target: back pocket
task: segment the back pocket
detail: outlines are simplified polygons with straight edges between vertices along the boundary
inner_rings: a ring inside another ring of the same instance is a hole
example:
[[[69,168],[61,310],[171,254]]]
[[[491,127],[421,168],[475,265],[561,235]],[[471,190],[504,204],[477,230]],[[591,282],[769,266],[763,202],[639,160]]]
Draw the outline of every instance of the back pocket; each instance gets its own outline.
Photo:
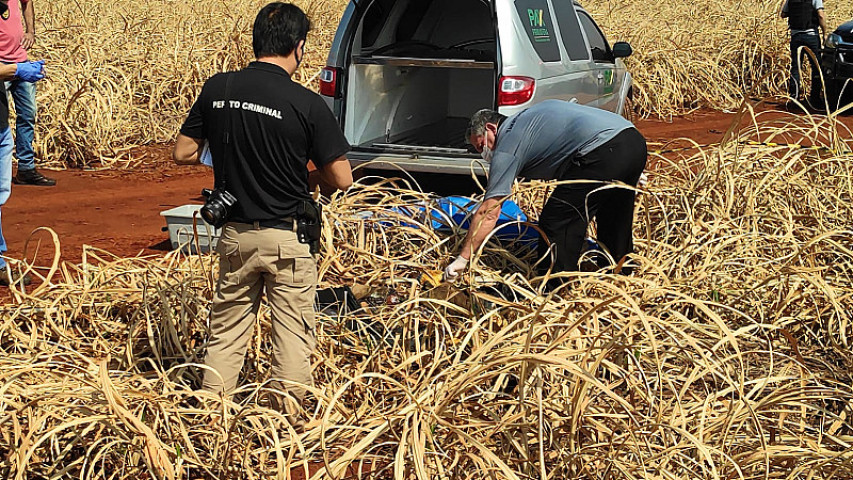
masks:
[[[296,286],[307,286],[316,284],[317,280],[317,270],[316,261],[308,250],[308,246],[299,243],[300,251],[296,252],[293,245],[289,244],[283,244],[279,246],[278,270],[277,279],[280,283]]]

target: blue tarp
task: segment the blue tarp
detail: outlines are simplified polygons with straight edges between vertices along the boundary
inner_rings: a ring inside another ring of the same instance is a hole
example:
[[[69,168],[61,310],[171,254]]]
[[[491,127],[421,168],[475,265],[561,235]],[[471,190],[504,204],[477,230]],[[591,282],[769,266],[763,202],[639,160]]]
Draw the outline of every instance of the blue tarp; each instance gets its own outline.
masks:
[[[470,198],[461,196],[450,196],[441,198],[429,203],[429,224],[434,229],[441,232],[450,232],[454,227],[468,229],[470,221],[480,202]],[[537,231],[529,226],[520,222],[528,222],[528,218],[516,203],[510,200],[505,200],[502,205],[501,214],[497,222],[498,229],[494,236],[502,241],[507,242],[518,242],[532,249],[536,247],[539,236]],[[395,207],[390,210],[398,214],[418,220],[422,224],[427,224],[427,205],[412,205],[404,207]],[[401,222],[402,226],[416,227],[415,224]]]

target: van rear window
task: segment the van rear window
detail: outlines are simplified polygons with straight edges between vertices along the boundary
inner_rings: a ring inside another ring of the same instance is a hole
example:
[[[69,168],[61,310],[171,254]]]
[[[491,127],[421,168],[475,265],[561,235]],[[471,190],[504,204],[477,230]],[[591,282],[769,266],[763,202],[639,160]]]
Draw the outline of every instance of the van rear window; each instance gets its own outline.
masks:
[[[540,58],[544,62],[557,62],[561,60],[556,34],[553,25],[550,11],[546,0],[516,0],[515,4],[521,21],[535,50]]]

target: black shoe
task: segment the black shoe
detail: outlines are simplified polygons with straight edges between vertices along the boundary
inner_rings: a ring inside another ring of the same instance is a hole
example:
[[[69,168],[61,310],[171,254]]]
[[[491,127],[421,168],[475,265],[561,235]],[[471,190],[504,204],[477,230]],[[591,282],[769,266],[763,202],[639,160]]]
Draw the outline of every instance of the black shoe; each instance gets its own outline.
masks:
[[[56,184],[56,180],[43,175],[35,169],[30,170],[19,170],[13,178],[13,183],[24,185],[47,186],[53,186]]]
[[[817,111],[821,111],[825,110],[826,106],[824,99],[822,97],[814,98],[809,97],[808,102],[809,107]]]
[[[803,105],[799,103],[792,100],[789,100],[784,103],[783,108],[786,111],[790,113],[804,113]]]
[[[29,274],[20,275],[22,274],[17,270],[6,268],[2,268],[0,271],[0,286],[8,287],[12,284],[30,285],[32,280]],[[9,281],[11,276],[11,282]]]

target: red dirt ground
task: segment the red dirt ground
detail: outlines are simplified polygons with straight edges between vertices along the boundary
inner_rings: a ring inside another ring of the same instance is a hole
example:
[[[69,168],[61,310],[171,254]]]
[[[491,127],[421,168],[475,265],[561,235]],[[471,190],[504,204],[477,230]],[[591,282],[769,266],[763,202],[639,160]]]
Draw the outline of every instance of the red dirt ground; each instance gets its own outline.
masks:
[[[62,260],[80,262],[84,244],[104,249],[118,256],[161,255],[169,251],[168,234],[161,230],[166,221],[158,213],[176,206],[191,203],[202,203],[200,190],[212,184],[212,172],[205,166],[176,166],[170,160],[171,145],[158,145],[137,150],[137,156],[145,156],[144,167],[119,171],[87,171],[73,170],[44,172],[58,180],[55,187],[14,186],[10,200],[2,208],[2,226],[9,250],[7,255],[14,258],[22,258],[26,240],[37,227],[51,227],[60,237]],[[735,114],[715,112],[701,112],[667,121],[661,120],[639,120],[637,126],[650,142],[666,142],[677,138],[688,137],[700,143],[718,142],[734,120]],[[53,248],[48,235],[40,233],[33,237],[26,257],[32,259],[36,240],[41,240],[37,265],[49,264]],[[842,120],[853,128],[853,118]]]

